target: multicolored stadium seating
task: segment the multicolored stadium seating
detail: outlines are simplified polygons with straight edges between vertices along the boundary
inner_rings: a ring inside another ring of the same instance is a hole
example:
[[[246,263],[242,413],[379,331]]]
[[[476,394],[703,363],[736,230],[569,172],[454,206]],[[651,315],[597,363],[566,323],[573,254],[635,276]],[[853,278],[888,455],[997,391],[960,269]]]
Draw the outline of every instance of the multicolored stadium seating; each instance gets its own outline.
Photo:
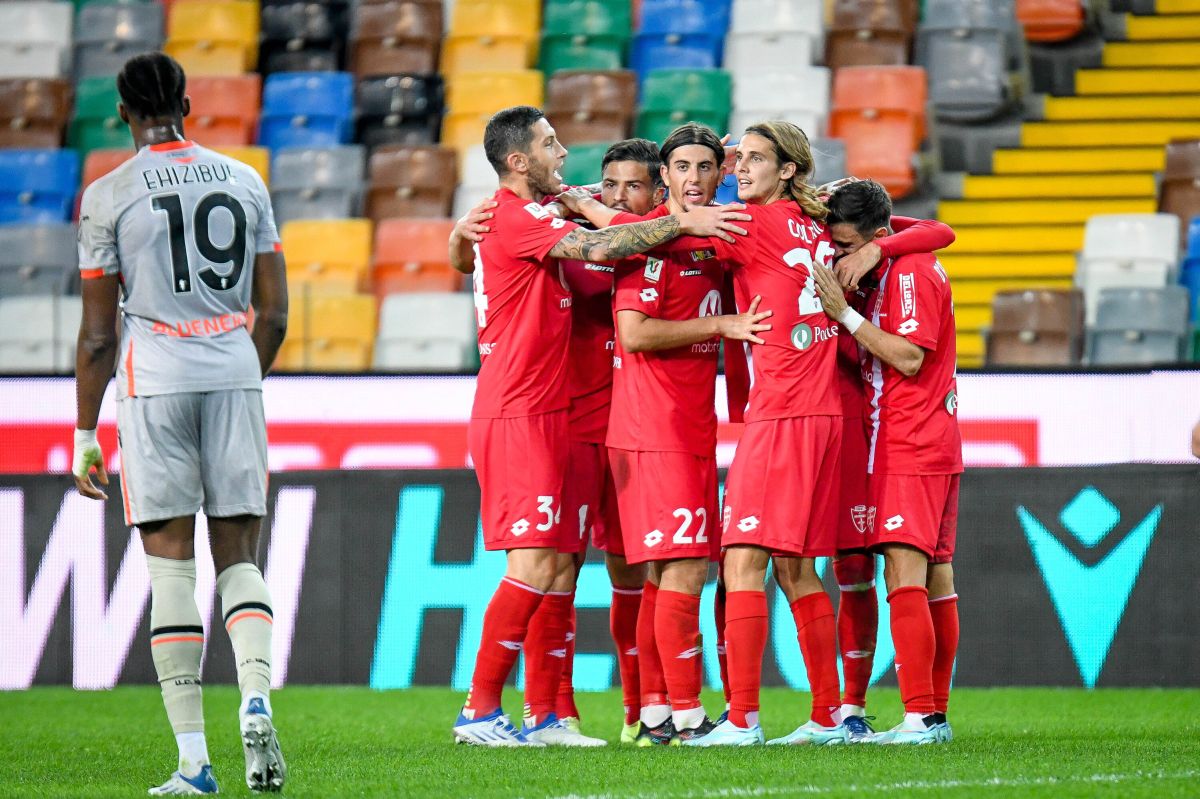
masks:
[[[0,371],[69,373],[79,312],[72,223],[82,189],[133,154],[128,131],[116,115],[115,74],[130,55],[160,47],[184,64],[193,108],[186,130],[193,139],[254,165],[271,189],[289,267],[293,316],[278,370],[468,372],[476,367],[470,293],[445,259],[449,221],[492,192],[496,180],[480,146],[489,115],[515,103],[542,105],[570,151],[565,176],[572,183],[594,182],[606,145],[632,134],[660,140],[676,125],[693,119],[733,133],[764,117],[790,119],[810,133],[817,154],[816,183],[849,174],[880,180],[905,212],[937,216],[957,229],[959,241],[942,256],[955,289],[961,365],[1147,364],[1187,359],[1200,313],[1200,180],[1200,0],[599,0],[415,0],[310,2],[237,0],[105,3],[28,0],[0,5]]]

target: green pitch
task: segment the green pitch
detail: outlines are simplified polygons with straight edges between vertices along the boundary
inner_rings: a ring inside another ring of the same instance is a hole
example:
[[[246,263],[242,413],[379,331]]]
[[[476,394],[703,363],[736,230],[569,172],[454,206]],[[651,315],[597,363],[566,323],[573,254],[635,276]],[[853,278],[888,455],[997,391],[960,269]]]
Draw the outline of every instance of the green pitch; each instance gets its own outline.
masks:
[[[274,693],[275,718],[289,768],[288,797],[386,796],[393,797],[556,797],[634,799],[818,796],[1031,797],[1200,797],[1200,690],[956,690],[950,710],[957,740],[946,746],[913,748],[856,747],[723,750],[609,748],[605,750],[485,750],[451,745],[449,729],[462,697],[445,689],[377,693],[366,689],[293,687]],[[130,687],[97,694],[55,688],[0,694],[0,794],[9,797],[136,797],[167,778],[175,765],[175,749],[155,687]],[[236,721],[236,691],[215,685],[204,692],[210,752],[223,794],[246,796]],[[766,736],[783,735],[803,719],[808,695],[777,689],[763,692]],[[579,696],[586,733],[615,739],[620,727],[620,696],[612,692]],[[896,691],[878,690],[871,696],[881,727],[899,718]],[[517,711],[520,698],[510,693],[505,705]],[[710,710],[720,707],[717,695],[704,698]]]

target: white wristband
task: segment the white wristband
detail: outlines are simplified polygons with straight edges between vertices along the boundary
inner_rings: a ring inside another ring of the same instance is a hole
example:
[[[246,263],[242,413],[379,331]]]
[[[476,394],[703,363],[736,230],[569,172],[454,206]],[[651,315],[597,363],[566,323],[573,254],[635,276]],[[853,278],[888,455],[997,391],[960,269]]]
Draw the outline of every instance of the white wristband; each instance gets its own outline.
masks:
[[[847,306],[839,316],[838,321],[842,323],[851,334],[853,335],[865,321],[864,317],[851,307]]]
[[[77,447],[84,446],[93,445],[97,443],[97,433],[96,429],[88,430],[84,430],[76,428],[74,434],[74,442]]]

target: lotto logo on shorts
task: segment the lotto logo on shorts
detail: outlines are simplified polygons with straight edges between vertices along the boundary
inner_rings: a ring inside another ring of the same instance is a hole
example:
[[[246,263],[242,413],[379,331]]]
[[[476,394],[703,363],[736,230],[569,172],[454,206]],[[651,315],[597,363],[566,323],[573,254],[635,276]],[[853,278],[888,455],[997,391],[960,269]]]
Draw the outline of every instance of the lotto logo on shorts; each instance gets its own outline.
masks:
[[[759,519],[755,516],[749,516],[740,520],[737,526],[743,532],[749,532],[755,529],[759,526]]]
[[[904,518],[900,515],[894,515],[886,520],[884,527],[890,531],[894,531],[903,526]]]
[[[644,544],[648,547],[653,547],[662,542],[664,535],[661,531],[654,530],[644,536]]]
[[[530,527],[530,523],[525,519],[521,519],[512,525],[511,532],[514,536],[519,536],[527,532]]]
[[[865,534],[868,524],[868,515],[867,506],[861,504],[852,507],[850,510],[851,519],[854,526],[859,532]]]
[[[914,319],[907,319],[897,328],[897,332],[901,335],[908,335],[916,331],[919,325],[918,321]]]
[[[642,301],[648,303],[654,302],[658,297],[658,291],[651,287],[650,288],[646,288],[641,291],[639,296]]]

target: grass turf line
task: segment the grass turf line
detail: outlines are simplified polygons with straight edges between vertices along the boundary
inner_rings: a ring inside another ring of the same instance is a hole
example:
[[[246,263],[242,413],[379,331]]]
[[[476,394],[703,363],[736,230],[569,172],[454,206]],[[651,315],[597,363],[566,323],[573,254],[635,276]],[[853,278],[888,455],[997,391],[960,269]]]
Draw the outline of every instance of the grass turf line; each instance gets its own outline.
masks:
[[[463,696],[441,688],[377,693],[363,688],[288,687],[272,696],[289,774],[286,796],[519,797],[523,799],[637,797],[658,799],[865,795],[956,797],[1200,797],[1200,722],[1179,710],[1200,703],[1199,690],[957,689],[952,698],[951,716],[957,740],[945,747],[758,748],[737,750],[635,749],[613,746],[603,750],[489,750],[451,745],[449,728]],[[7,797],[132,797],[165,780],[175,765],[175,748],[155,686],[92,693],[54,687],[0,694],[0,794]],[[204,691],[210,753],[223,795],[247,796],[236,718],[236,689],[212,685]],[[770,688],[762,696],[767,737],[785,734],[805,718],[810,695]],[[586,733],[615,740],[621,724],[618,692],[578,695]],[[872,691],[872,708],[884,729],[901,715],[895,690]],[[709,693],[704,700],[710,710],[720,709],[720,696]],[[509,691],[505,705],[518,711],[520,695]]]

